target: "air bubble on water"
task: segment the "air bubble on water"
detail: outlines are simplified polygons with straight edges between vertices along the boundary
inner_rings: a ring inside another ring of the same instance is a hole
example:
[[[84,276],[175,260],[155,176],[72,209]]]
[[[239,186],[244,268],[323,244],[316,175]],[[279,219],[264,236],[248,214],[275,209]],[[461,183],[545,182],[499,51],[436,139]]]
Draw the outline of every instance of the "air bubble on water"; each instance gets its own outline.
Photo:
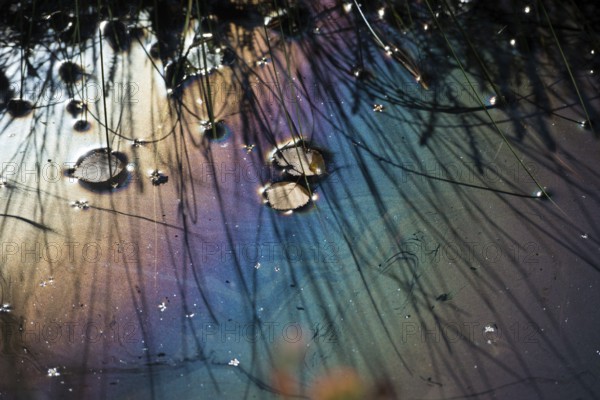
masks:
[[[83,101],[75,99],[71,99],[67,105],[66,108],[67,112],[68,112],[74,117],[76,117],[84,111],[87,106],[86,105]]]
[[[75,166],[71,171],[70,175],[86,186],[91,189],[104,189],[115,188],[125,181],[127,176],[127,160],[124,154],[112,151],[106,148],[100,148],[89,152],[80,157]]]
[[[33,105],[30,101],[22,99],[15,99],[8,100],[7,107],[8,113],[14,118],[18,118],[26,116],[33,111]]]
[[[74,83],[80,80],[84,75],[84,69],[80,65],[75,63],[71,61],[63,61],[58,69],[58,73],[61,79],[66,83]]]
[[[524,13],[529,14],[531,10],[531,7],[529,6],[525,6],[524,11]]]
[[[213,140],[217,140],[222,139],[227,136],[228,131],[224,121],[222,120],[215,121],[213,125],[210,120],[200,121],[200,128],[201,132],[206,139]]]
[[[90,130],[91,126],[90,122],[86,120],[79,120],[75,122],[73,126],[74,130],[78,131],[79,132],[86,132]]]
[[[141,147],[146,144],[146,141],[142,139],[134,139],[132,143],[132,147],[138,148]]]
[[[514,47],[516,45],[516,41],[515,39],[511,39],[509,43],[510,43],[510,45]]]

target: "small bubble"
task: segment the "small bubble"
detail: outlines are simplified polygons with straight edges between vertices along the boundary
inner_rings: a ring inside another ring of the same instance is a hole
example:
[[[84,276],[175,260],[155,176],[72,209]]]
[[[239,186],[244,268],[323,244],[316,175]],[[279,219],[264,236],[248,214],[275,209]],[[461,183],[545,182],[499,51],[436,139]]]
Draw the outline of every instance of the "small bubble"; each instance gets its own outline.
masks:
[[[85,109],[87,107],[85,103],[80,100],[73,99],[71,100],[70,100],[66,107],[67,112],[68,112],[74,117],[82,113]]]
[[[511,39],[509,43],[510,43],[510,45],[514,47],[516,45],[516,41],[515,39]]]
[[[79,132],[86,132],[90,130],[91,126],[90,122],[86,120],[79,120],[75,122],[73,126],[74,130],[78,131]]]

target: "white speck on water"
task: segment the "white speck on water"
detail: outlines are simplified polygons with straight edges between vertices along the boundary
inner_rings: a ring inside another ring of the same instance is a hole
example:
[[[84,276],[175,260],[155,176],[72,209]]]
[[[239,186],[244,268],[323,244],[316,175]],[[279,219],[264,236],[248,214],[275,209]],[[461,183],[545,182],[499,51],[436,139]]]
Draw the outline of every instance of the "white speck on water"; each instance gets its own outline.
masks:
[[[47,376],[51,377],[55,377],[60,376],[60,372],[58,372],[58,368],[54,367],[56,368],[49,368],[47,372]]]
[[[159,310],[162,312],[164,312],[167,308],[167,307],[164,301],[158,305]]]
[[[230,360],[228,364],[228,365],[232,366],[236,366],[237,367],[240,363],[240,362],[237,358],[233,358],[235,359]]]

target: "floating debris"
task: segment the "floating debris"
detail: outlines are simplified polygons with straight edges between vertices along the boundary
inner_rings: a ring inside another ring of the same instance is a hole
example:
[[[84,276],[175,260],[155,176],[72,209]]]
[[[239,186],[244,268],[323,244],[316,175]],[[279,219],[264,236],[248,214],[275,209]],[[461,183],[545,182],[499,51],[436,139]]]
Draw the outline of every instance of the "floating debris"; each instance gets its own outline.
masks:
[[[47,372],[47,376],[50,377],[57,377],[61,375],[57,367],[53,367],[55,368],[49,368]]]
[[[378,112],[380,113],[384,111],[385,109],[385,107],[383,105],[379,104],[374,104],[373,106],[373,110],[374,112]]]
[[[240,362],[237,358],[233,358],[235,359],[230,360],[228,364],[228,365],[233,366],[237,366],[235,367],[239,366]]]
[[[168,182],[168,176],[164,175],[162,171],[156,170],[155,170],[150,173],[150,179],[153,185],[156,186],[163,184]]]
[[[3,303],[0,307],[0,313],[10,313],[12,310],[12,306],[8,303]]]
[[[86,200],[77,200],[71,203],[71,207],[82,210],[87,210],[89,207],[88,201]]]
[[[301,185],[295,182],[276,182],[265,189],[264,194],[268,204],[275,210],[284,211],[292,211],[300,208],[308,204],[311,199],[309,191]]]

